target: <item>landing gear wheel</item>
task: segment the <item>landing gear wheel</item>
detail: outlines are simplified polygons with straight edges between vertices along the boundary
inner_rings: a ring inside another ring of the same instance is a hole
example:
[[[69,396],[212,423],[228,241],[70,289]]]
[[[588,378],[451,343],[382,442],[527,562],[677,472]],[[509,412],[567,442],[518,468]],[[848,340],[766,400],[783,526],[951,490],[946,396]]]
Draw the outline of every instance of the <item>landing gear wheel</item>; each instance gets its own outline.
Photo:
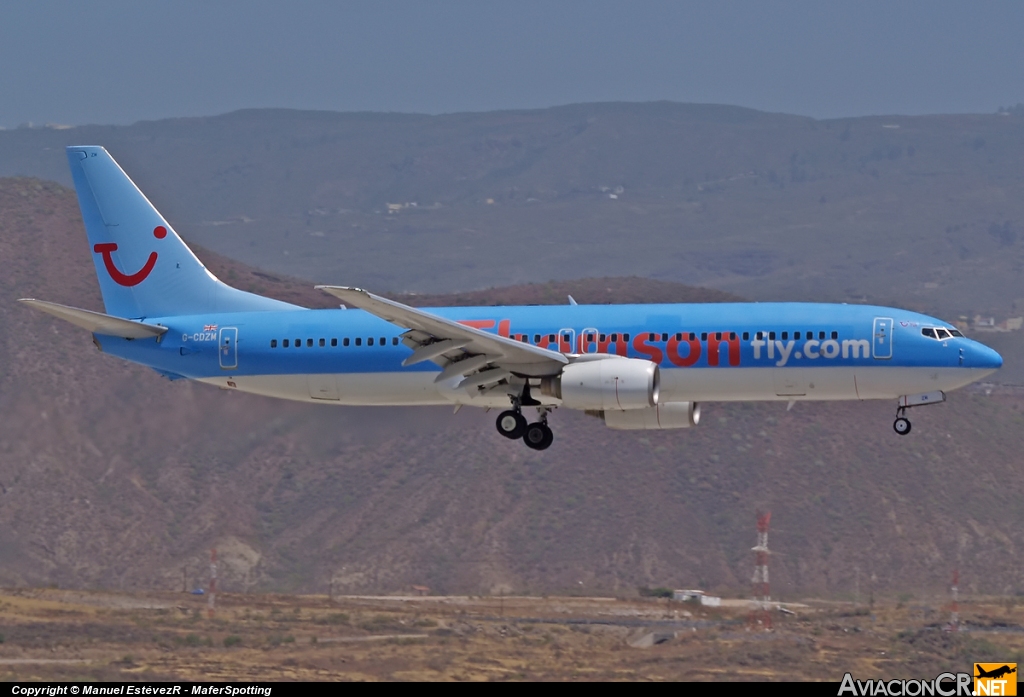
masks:
[[[540,422],[536,422],[527,426],[523,438],[525,444],[530,448],[538,451],[547,449],[553,443],[553,434],[550,428],[544,423]]]
[[[515,410],[507,410],[498,415],[496,422],[496,426],[499,433],[505,437],[513,440],[522,438],[527,428],[527,422],[520,412]]]
[[[911,424],[909,420],[904,417],[899,417],[894,421],[893,426],[895,432],[900,435],[907,435],[911,430]]]

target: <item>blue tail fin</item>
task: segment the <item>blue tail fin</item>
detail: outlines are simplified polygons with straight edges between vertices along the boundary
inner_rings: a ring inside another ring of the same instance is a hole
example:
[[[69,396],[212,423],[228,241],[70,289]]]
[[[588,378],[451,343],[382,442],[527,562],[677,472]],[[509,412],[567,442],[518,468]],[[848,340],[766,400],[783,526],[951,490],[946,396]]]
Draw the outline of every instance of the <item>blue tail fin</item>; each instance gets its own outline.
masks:
[[[230,312],[302,309],[296,306],[236,289],[224,284],[208,271],[104,148],[96,146],[72,146],[67,148],[67,154],[107,313],[115,316],[137,319],[212,312]]]

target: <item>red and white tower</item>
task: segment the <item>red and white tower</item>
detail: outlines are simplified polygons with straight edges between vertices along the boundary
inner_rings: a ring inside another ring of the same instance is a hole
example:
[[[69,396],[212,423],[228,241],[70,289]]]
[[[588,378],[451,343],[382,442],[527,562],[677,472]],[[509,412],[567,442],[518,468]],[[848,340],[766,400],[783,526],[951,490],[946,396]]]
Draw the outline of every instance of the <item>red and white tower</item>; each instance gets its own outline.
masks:
[[[960,630],[960,622],[958,600],[959,570],[955,568],[953,576],[953,582],[951,588],[951,594],[952,596],[950,622],[945,630],[954,632]]]
[[[208,599],[208,613],[211,618],[214,617],[216,592],[217,570],[216,549],[210,549],[210,579]]]
[[[770,551],[768,547],[768,534],[771,512],[766,512],[757,516],[757,544],[751,549],[755,554],[755,567],[752,579],[752,592],[754,608],[751,614],[751,624],[766,629],[770,629],[772,625],[770,610],[770,591],[768,566]]]

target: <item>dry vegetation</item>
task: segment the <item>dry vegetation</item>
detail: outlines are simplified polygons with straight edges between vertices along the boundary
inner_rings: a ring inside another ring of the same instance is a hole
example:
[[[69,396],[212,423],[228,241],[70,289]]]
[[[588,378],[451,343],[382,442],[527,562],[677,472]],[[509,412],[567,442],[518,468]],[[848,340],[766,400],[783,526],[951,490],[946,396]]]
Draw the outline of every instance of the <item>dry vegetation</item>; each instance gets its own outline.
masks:
[[[557,439],[543,455],[497,436],[492,415],[469,409],[353,409],[288,403],[162,379],[151,371],[96,353],[86,332],[20,306],[14,298],[33,296],[93,309],[102,308],[73,192],[34,179],[0,179],[0,449],[0,586],[181,590],[183,570],[193,579],[204,572],[209,548],[219,549],[224,590],[298,592],[395,592],[419,583],[438,593],[565,593],[584,581],[589,592],[630,596],[640,586],[700,587],[729,596],[743,593],[749,581],[756,509],[773,510],[773,588],[786,599],[812,595],[852,599],[856,568],[877,593],[939,593],[959,565],[963,588],[972,594],[1024,593],[1020,550],[1024,549],[1024,481],[1020,477],[1024,390],[1005,388],[956,392],[947,404],[914,413],[914,433],[902,439],[891,432],[892,406],[883,403],[783,404],[706,405],[700,427],[682,432],[611,432],[595,419],[569,412],[556,414]],[[686,299],[691,287],[633,279],[599,279],[588,282],[528,286],[460,296],[456,302],[563,301],[567,291],[581,301],[600,301],[613,286],[623,298]],[[240,285],[260,281],[268,293],[301,301],[300,292],[324,298],[305,283],[211,261],[222,277],[233,269]]]
[[[126,594],[49,590],[10,590],[0,593],[0,680],[531,680],[838,680],[846,670],[858,677],[932,677],[944,670],[969,670],[971,661],[1024,661],[1024,607],[995,599],[961,603],[969,631],[945,633],[946,610],[939,605],[886,602],[871,607],[810,602],[791,606],[796,615],[774,614],[774,630],[750,629],[746,607],[707,608],[691,603],[575,597],[345,597],[258,595],[221,595],[211,619],[205,598],[182,594]]]

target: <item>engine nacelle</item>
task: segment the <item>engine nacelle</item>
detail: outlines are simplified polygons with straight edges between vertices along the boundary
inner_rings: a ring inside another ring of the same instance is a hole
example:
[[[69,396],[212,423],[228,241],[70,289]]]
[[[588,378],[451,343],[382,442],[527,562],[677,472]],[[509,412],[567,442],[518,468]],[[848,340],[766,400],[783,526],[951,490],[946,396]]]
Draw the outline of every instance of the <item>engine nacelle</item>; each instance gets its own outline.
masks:
[[[541,389],[543,394],[561,399],[565,407],[583,410],[632,410],[652,408],[658,404],[660,384],[660,371],[656,364],[646,360],[616,357],[610,357],[593,360],[577,361],[566,366],[559,376],[543,379]]]
[[[650,408],[626,411],[614,410],[604,410],[602,415],[606,425],[610,428],[620,430],[655,430],[689,428],[698,424],[700,419],[700,408],[698,404],[693,402],[668,402]]]

